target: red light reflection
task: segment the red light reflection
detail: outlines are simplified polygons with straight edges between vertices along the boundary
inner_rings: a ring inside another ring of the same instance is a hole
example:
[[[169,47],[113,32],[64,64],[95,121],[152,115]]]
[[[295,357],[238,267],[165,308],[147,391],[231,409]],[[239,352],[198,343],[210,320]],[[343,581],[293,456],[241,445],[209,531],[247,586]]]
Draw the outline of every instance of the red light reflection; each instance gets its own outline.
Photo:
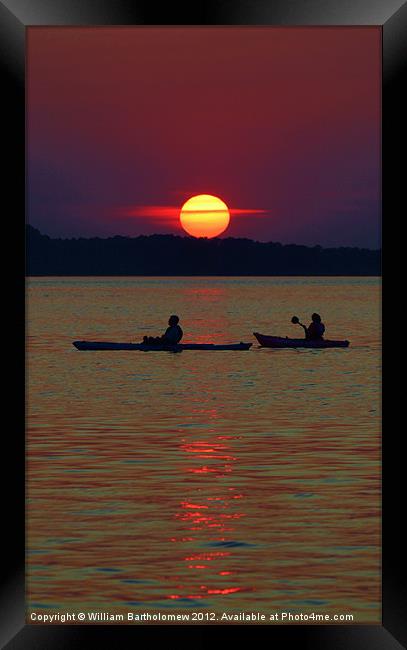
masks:
[[[218,436],[214,429],[207,432],[208,437],[197,440],[185,436],[185,429],[179,447],[184,459],[180,464],[181,470],[192,478],[185,480],[185,494],[174,517],[179,523],[180,536],[171,540],[178,543],[185,542],[190,548],[189,552],[185,553],[182,562],[188,573],[182,577],[185,584],[179,585],[175,593],[170,596],[171,599],[184,598],[202,599],[208,596],[226,595],[241,592],[241,587],[236,585],[237,574],[235,557],[238,552],[232,548],[227,550],[205,550],[196,552],[195,547],[220,544],[238,539],[238,521],[246,515],[241,508],[245,497],[238,489],[230,484],[237,459],[233,452],[233,442],[237,436]],[[216,421],[218,415],[216,409],[200,409],[198,413]],[[207,585],[199,584],[205,572]],[[194,531],[194,538],[187,534]],[[195,549],[191,550],[191,540]]]

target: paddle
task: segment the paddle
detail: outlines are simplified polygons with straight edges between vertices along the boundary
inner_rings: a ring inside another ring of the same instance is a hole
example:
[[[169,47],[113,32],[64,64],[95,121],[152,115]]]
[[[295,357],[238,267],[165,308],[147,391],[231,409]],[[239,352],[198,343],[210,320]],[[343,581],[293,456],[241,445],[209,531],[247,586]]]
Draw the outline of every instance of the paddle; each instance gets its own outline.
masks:
[[[306,339],[307,337],[307,327],[301,323],[298,317],[297,316],[293,316],[291,320],[292,323],[294,324],[298,324],[302,327],[303,327],[305,333]]]

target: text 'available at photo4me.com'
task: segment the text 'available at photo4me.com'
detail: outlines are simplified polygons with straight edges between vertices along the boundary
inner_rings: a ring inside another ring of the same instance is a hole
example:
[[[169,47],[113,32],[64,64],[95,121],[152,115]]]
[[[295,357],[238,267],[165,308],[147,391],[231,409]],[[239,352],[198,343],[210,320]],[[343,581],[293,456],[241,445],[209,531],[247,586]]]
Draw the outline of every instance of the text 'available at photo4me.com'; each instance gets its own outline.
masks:
[[[111,613],[107,612],[87,611],[85,612],[58,612],[45,614],[33,612],[29,615],[29,623],[36,624],[99,624],[108,623],[112,624],[129,623],[174,623],[178,624],[213,623],[265,624],[270,623],[284,624],[307,623],[313,624],[318,623],[354,623],[354,616],[349,613],[328,614],[311,612],[300,612],[274,611],[269,613],[249,612],[228,613],[227,611],[215,612],[180,612],[176,613],[144,612]]]

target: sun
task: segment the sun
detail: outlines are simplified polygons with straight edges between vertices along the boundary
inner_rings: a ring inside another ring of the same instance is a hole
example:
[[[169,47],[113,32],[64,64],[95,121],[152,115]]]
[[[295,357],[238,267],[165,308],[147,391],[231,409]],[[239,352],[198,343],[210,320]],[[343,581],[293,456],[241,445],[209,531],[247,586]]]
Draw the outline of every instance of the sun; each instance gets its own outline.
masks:
[[[182,226],[187,233],[195,237],[202,237],[213,238],[225,231],[229,224],[230,220],[230,214],[227,205],[218,197],[206,194],[200,194],[192,197],[185,202],[181,209],[180,216],[180,221]]]

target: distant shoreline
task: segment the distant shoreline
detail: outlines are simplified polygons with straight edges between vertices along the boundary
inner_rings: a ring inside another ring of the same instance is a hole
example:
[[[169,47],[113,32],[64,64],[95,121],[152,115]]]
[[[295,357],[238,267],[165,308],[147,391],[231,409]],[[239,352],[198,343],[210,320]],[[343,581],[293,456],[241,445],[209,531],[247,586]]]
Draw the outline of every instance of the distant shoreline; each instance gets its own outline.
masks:
[[[300,278],[367,278],[381,278],[382,274],[329,274],[294,274],[290,275],[286,274],[270,274],[266,275],[248,274],[236,274],[232,275],[220,274],[180,274],[176,275],[148,274],[78,274],[71,273],[59,274],[33,274],[25,275],[25,279],[36,278],[99,278],[161,278],[165,279],[174,278],[237,278]]]
[[[260,242],[248,239],[228,238],[200,239],[173,235],[161,235],[139,236],[134,238],[118,236],[106,238],[53,239],[28,225],[26,229],[26,276],[87,277],[264,277],[355,277],[362,276],[381,277],[381,250],[366,249],[351,247],[328,248],[271,242]]]

